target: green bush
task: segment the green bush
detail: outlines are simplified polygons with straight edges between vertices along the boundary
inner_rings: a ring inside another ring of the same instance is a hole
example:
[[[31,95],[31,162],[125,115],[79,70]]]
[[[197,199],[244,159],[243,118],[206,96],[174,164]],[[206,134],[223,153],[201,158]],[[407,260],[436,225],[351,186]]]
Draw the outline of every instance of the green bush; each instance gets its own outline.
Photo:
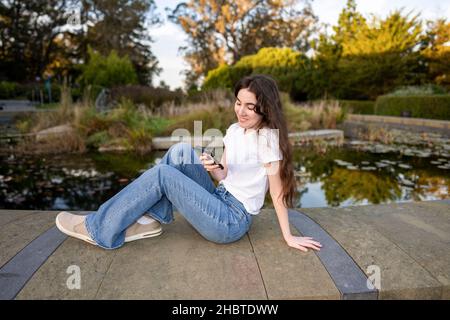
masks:
[[[137,74],[128,56],[120,57],[113,49],[107,57],[103,56],[89,48],[88,50],[89,56],[88,63],[82,67],[82,73],[79,80],[83,88],[89,86],[89,85],[94,87],[99,86],[108,88],[112,88],[114,86],[133,84],[137,83]]]
[[[166,102],[173,101],[174,105],[179,105],[182,103],[184,96],[183,92],[181,90],[177,91],[172,91],[172,90],[159,87],[160,88],[155,88],[147,86],[137,85],[129,85],[125,86],[120,86],[114,87],[111,91],[112,100],[113,99],[118,101],[125,98],[131,101],[135,104],[144,104],[148,109],[154,110],[162,106]]]
[[[339,100],[340,105],[344,108],[350,113],[357,114],[374,114],[375,112],[375,101],[353,100]]]
[[[0,99],[10,99],[16,97],[17,93],[16,91],[17,89],[17,84],[13,82],[3,81],[1,81],[0,84]]]
[[[234,84],[240,79],[245,76],[253,74],[266,74],[271,76],[276,79],[280,90],[289,93],[293,90],[293,83],[298,74],[302,69],[307,58],[301,53],[289,48],[281,48],[267,47],[261,49],[255,54],[242,57],[235,65],[229,66],[224,64],[210,71],[205,79],[202,89],[225,88],[233,88]]]
[[[187,114],[176,116],[171,119],[173,121],[163,130],[161,130],[161,134],[165,136],[170,136],[175,129],[182,128],[187,129],[189,132],[194,133],[194,121],[201,121],[203,131],[212,128],[218,129],[225,134],[227,128],[233,123],[236,122],[236,115],[233,107],[225,107],[220,105],[201,110],[196,110]]]
[[[32,83],[24,84],[22,84],[14,82],[5,81],[1,81],[0,84],[0,99],[7,99],[26,98],[29,94],[34,86]]]
[[[231,71],[231,67],[225,64],[223,64],[218,67],[208,72],[207,76],[202,87],[202,90],[208,90],[218,88],[232,88],[233,84],[230,77]]]
[[[83,95],[83,89],[78,86],[71,88],[71,92],[72,100],[75,101],[80,101],[82,99]]]
[[[410,117],[431,119],[450,120],[450,95],[440,95],[418,96],[393,96],[385,95],[377,98],[375,106],[375,115],[403,116],[406,112]]]
[[[27,99],[31,101],[36,101],[40,103],[41,101],[40,91],[42,91],[42,98],[44,103],[50,103],[50,97],[48,91],[44,85],[31,85],[31,84],[27,86],[26,95]],[[61,86],[57,84],[52,84],[51,87],[51,101],[52,103],[56,102],[59,102],[61,97]]]
[[[23,83],[23,84],[12,82],[4,81],[0,81],[0,99],[27,99],[31,101],[36,101],[40,103],[41,100],[40,91],[42,91],[42,98],[45,104],[50,102],[48,91],[43,83]],[[51,84],[51,95],[53,104],[60,101],[61,97],[61,85],[55,82]]]
[[[89,147],[97,148],[105,144],[111,139],[109,136],[107,131],[105,129],[104,131],[100,131],[96,132],[88,137],[86,140],[86,145]]]

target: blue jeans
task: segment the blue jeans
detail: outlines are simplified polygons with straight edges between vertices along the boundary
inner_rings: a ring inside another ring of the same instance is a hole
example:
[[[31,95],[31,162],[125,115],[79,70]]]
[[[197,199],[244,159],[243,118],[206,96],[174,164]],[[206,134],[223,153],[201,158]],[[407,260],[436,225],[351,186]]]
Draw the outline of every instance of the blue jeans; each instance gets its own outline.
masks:
[[[246,234],[252,224],[252,217],[245,209],[243,205],[220,184],[216,188],[208,173],[204,168],[195,151],[188,143],[177,143],[170,148],[159,164],[147,170],[123,189],[99,207],[97,211],[89,214],[86,219],[86,227],[93,240],[101,247],[107,249],[114,249],[122,246],[124,242],[126,229],[146,213],[163,224],[171,223],[174,219],[173,212],[173,205],[195,229],[207,240],[218,243],[230,243],[238,240]]]

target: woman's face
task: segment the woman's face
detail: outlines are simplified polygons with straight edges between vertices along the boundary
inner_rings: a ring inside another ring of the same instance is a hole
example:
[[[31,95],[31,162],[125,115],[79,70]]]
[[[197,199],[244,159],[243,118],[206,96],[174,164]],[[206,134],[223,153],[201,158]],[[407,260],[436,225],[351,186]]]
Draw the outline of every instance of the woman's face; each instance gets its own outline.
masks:
[[[257,103],[256,95],[245,88],[242,88],[238,93],[234,108],[240,127],[247,129],[256,128],[259,123],[262,119],[262,115],[258,114],[254,111]]]

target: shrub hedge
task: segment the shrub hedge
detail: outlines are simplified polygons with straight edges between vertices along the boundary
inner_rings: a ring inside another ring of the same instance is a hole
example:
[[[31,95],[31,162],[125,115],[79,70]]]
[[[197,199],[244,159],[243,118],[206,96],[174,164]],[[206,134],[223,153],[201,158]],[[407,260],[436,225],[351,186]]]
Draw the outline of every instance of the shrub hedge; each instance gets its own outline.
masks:
[[[339,104],[344,108],[350,113],[357,114],[374,114],[375,110],[375,101],[353,100],[339,100]]]
[[[226,64],[222,64],[215,69],[209,71],[205,79],[202,89],[205,90],[219,88],[233,88],[236,82],[243,77],[252,74],[267,74],[276,79],[280,90],[291,93],[293,89],[293,84],[296,77],[301,71],[307,59],[303,54],[290,48],[267,47],[261,49],[255,54],[242,57],[236,64],[229,66]]]
[[[450,95],[439,95],[417,96],[390,96],[386,95],[384,96],[379,96],[376,101],[375,108],[375,114],[379,115],[400,116],[407,116],[419,118],[446,120],[450,120]]]
[[[161,88],[156,88],[147,86],[137,85],[127,85],[125,86],[116,86],[111,89],[111,94],[112,98],[118,101],[122,98],[126,98],[130,100],[136,104],[144,104],[149,109],[153,110],[162,106],[166,102],[173,101],[175,105],[181,105],[184,96],[182,91],[173,91],[169,89]]]

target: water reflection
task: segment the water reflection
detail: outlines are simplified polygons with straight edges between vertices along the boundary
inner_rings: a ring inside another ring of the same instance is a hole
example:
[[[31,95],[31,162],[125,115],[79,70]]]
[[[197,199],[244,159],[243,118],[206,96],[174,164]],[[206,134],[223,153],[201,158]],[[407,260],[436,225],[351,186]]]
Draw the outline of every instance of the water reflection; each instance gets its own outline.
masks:
[[[96,210],[100,204],[107,200],[120,190],[147,168],[153,165],[157,153],[145,158],[139,158],[132,155],[120,154],[91,154],[87,155],[66,155],[47,157],[39,157],[23,156],[16,158],[10,156],[1,158],[0,181],[0,208],[15,209],[27,209],[50,210],[62,209],[79,210]]]
[[[413,201],[434,200],[449,198],[450,180],[450,172],[443,163],[450,164],[449,160],[436,157],[427,158],[412,156],[407,156],[393,152],[381,154],[358,150],[350,147],[329,149],[326,154],[318,154],[312,149],[297,149],[294,155],[295,163],[297,163],[297,173],[299,193],[298,207],[341,206]]]
[[[450,159],[436,156],[426,158],[418,156],[401,154],[393,152],[385,153],[372,153],[365,150],[356,150],[349,146],[340,148],[329,148],[325,154],[318,153],[313,149],[307,148],[295,149],[294,156],[298,191],[297,198],[297,207],[341,206],[441,199],[449,198],[450,180]],[[145,157],[123,154],[110,154],[66,155],[42,157],[22,156],[17,158],[10,156],[0,156],[1,165],[0,172],[0,209],[70,210],[96,210],[100,204],[107,200],[119,191],[148,168],[154,165],[156,159],[161,158],[164,152],[157,152]],[[266,206],[272,207],[270,195],[266,199]]]

